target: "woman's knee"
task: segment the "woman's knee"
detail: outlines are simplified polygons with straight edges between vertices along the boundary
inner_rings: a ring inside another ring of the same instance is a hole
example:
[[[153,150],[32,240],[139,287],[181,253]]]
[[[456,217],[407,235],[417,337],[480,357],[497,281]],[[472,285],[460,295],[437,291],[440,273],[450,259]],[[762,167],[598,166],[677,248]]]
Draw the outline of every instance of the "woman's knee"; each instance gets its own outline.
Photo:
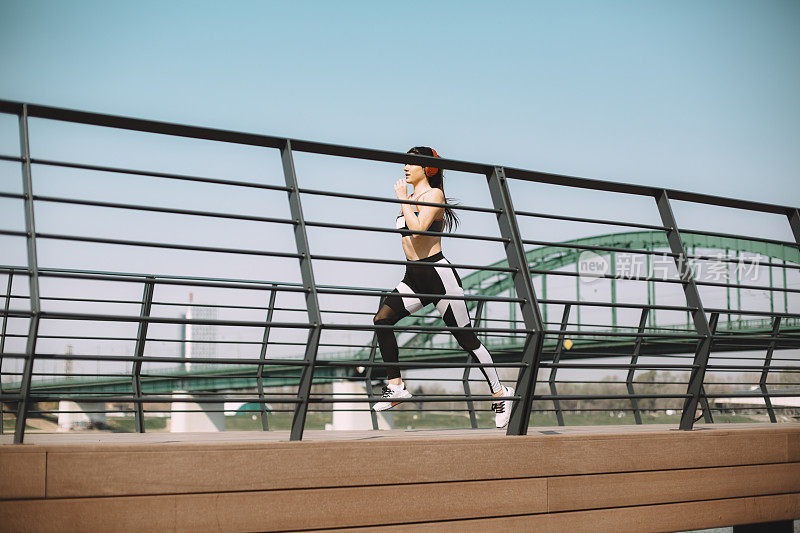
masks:
[[[478,348],[481,344],[478,338],[474,332],[468,331],[457,331],[452,333],[460,346],[465,350],[472,351]]]
[[[387,306],[383,306],[373,317],[373,323],[376,325],[394,325],[397,321],[396,314],[391,308]]]

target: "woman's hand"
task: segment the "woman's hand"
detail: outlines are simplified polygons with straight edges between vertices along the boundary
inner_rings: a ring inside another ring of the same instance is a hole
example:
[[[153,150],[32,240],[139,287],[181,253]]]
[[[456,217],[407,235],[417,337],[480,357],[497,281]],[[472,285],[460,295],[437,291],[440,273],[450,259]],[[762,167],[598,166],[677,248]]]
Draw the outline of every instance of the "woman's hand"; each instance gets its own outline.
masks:
[[[405,200],[408,199],[407,187],[407,183],[405,179],[401,178],[395,183],[394,187],[397,198],[401,200]]]

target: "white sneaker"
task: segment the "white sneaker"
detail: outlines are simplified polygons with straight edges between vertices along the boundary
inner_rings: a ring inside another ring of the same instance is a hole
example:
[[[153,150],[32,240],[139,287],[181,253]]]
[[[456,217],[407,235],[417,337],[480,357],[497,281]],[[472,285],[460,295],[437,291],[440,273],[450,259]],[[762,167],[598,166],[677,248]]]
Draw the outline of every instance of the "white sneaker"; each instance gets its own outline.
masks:
[[[513,404],[512,400],[503,400],[505,401],[493,402],[491,405],[492,410],[494,410],[496,414],[496,428],[502,428],[506,426],[509,420]],[[514,395],[514,389],[509,387],[504,387],[502,397],[509,397]]]
[[[384,401],[378,402],[374,404],[373,409],[376,411],[383,411],[391,408],[398,404],[403,399],[408,399],[412,397],[411,393],[406,390],[404,383],[400,385],[394,385],[390,384],[384,387],[383,388],[383,396]]]

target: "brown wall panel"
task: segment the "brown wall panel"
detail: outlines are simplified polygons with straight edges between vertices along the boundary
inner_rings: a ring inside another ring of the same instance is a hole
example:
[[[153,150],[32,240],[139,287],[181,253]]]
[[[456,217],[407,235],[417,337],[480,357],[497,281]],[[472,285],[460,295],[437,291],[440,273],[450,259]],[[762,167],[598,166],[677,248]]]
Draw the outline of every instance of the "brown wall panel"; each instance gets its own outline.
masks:
[[[8,447],[0,447],[0,495],[0,499],[19,498],[39,498],[45,496],[45,484],[46,454],[42,451],[35,450],[31,448],[13,447],[13,450]]]
[[[233,490],[259,490],[396,483],[454,481],[612,472],[741,465],[787,461],[787,440],[786,431],[720,431],[666,432],[619,435],[577,435],[456,439],[287,443],[268,443],[245,445],[218,444],[203,446],[148,445],[102,446],[90,451],[74,451],[75,447],[48,446],[47,497],[64,497],[166,493],[186,493]],[[402,466],[388,479],[375,468],[388,460]]]
[[[167,495],[150,498],[146,505],[137,504],[134,498],[63,499],[4,501],[0,502],[0,524],[3,524],[3,531],[24,532],[46,532],[63,533],[97,531],[108,532],[136,531],[141,532],[156,532],[179,531],[175,500],[177,496]]]
[[[787,434],[787,440],[788,456],[787,461],[800,462],[800,431]]]
[[[800,519],[800,494],[792,494],[700,502],[680,503],[639,507],[570,512],[540,515],[524,516],[389,526],[382,528],[381,533],[414,532],[444,532],[485,533],[489,531],[528,531],[562,533],[596,533],[602,531],[612,531],[616,533],[645,533],[663,531],[682,531],[761,522]],[[363,531],[350,529],[344,530],[332,529],[325,533]]]
[[[800,492],[800,463],[664,471],[572,476],[548,478],[548,490],[549,512],[616,507],[686,501],[692,501],[796,492]]]
[[[546,479],[524,479],[520,480],[485,481],[369,487],[288,490],[260,492],[97,498],[32,500],[0,502],[0,522],[12,526],[12,530],[57,531],[61,532],[94,530],[113,531],[161,531],[178,529],[184,531],[238,531],[378,525],[405,521],[421,521],[481,517],[489,514],[540,513],[546,511]]]

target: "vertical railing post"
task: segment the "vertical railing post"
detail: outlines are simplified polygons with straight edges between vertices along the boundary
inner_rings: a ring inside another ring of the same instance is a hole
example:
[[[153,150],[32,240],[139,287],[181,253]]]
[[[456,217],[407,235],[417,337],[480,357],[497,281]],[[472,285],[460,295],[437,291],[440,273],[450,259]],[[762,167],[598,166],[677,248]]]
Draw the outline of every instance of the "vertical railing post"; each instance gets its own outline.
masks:
[[[576,277],[575,276],[576,284],[576,302],[581,302],[580,289],[581,278],[580,275],[580,263],[579,259],[580,255],[577,253],[574,254],[575,259]],[[581,304],[576,305],[576,327],[577,331],[581,331]]]
[[[377,337],[377,330],[375,330],[372,337],[368,359],[368,365],[365,370],[365,387],[369,400],[369,409],[373,430],[378,430],[379,427],[377,414],[372,407],[378,401],[379,397],[375,395],[372,389],[372,377],[376,353],[378,348]],[[383,307],[386,297],[382,295],[377,308],[380,309]]]
[[[783,293],[784,301],[783,312],[788,314],[788,291],[786,291],[787,287],[786,258],[785,260],[785,256],[782,260],[782,278],[783,282],[782,286],[784,290]]]
[[[731,263],[726,261],[730,258],[730,250],[726,248],[725,252],[726,266],[726,306],[729,311],[732,309],[731,304],[731,285],[730,287],[731,280],[730,271]],[[729,312],[727,315],[727,320],[726,329],[730,330],[731,319],[731,315]]]
[[[299,255],[300,270],[302,282],[305,290],[307,311],[310,327],[304,357],[305,364],[303,368],[298,389],[298,401],[294,413],[290,435],[290,440],[301,440],[305,424],[318,349],[321,333],[322,321],[317,292],[310,255],[310,250],[291,147],[291,141],[287,139],[280,149],[283,169],[286,184],[291,215],[294,222],[294,231],[297,250]]]
[[[508,239],[504,246],[509,266],[515,270],[512,277],[517,294],[523,299],[520,308],[527,333],[522,353],[522,367],[517,382],[516,394],[520,397],[520,401],[514,403],[507,431],[508,435],[522,435],[527,434],[540,361],[545,329],[535,292],[517,221],[503,167],[495,167],[487,177],[488,184],[494,208],[498,210],[497,217],[499,229],[503,238]]]
[[[611,319],[612,331],[616,331],[617,327],[617,309],[616,305],[617,301],[617,280],[616,259],[616,255],[613,251],[609,253],[610,269],[610,275],[611,277],[610,282],[611,286],[610,290],[611,300]]]
[[[544,302],[541,306],[542,318],[543,324],[546,330],[548,323],[548,304]],[[547,281],[546,274],[542,273],[541,275],[542,291],[542,296],[543,300],[547,300]]]
[[[557,341],[556,350],[553,357],[551,370],[549,378],[549,387],[552,396],[558,396],[556,381],[558,366],[560,360],[565,334],[571,309],[571,304],[565,304],[560,325],[560,332]],[[557,421],[559,426],[564,426],[565,424],[563,416],[563,412],[560,405],[560,400],[554,397],[553,402]]]
[[[800,210],[796,209],[791,209],[787,214],[792,232],[798,245],[798,249],[800,249]]]
[[[713,423],[713,417],[704,385],[701,385],[700,400],[704,421],[707,423]],[[710,314],[709,323],[709,327],[711,334],[711,346],[709,346],[709,352],[713,347],[713,343],[717,330],[719,319],[719,313],[715,312]]]
[[[767,379],[774,349],[777,342],[777,337],[779,333],[781,322],[781,316],[774,317],[772,332],[759,383],[771,423],[775,423],[777,421],[768,391],[767,386]]]
[[[7,323],[10,304],[11,294],[13,283],[13,279],[14,269],[10,269],[9,271],[6,295],[5,299],[4,312],[2,324],[2,329],[0,332],[0,397],[3,393],[2,386],[2,370],[3,356],[5,348],[5,343],[7,328]],[[0,400],[0,435],[4,433],[4,413],[3,402]]]
[[[372,390],[372,370],[374,369],[375,359],[378,349],[378,330],[372,331],[372,340],[369,345],[369,357],[367,357],[368,364],[364,372],[364,388],[366,389],[369,400],[369,415],[372,420],[372,429],[378,430],[378,415],[372,407],[377,402],[380,397],[375,394]],[[381,296],[380,300],[378,303],[378,309],[382,308],[387,296]]]
[[[373,430],[378,430],[379,428],[377,413],[372,407],[378,401],[379,397],[375,395],[372,389],[372,376],[373,366],[378,346],[376,333],[374,333],[370,344],[370,350],[368,359],[369,365],[365,370],[365,387],[369,400],[369,410],[371,417],[372,426]]]
[[[263,383],[263,371],[264,367],[263,363],[266,358],[267,347],[268,345],[271,327],[271,323],[274,315],[274,310],[277,292],[275,284],[272,284],[272,289],[270,293],[266,318],[267,323],[263,335],[259,359],[261,363],[258,367],[257,372],[257,383],[260,405],[262,428],[263,431],[269,431],[268,420]]]
[[[21,444],[24,439],[24,434],[30,399],[30,393],[41,310],[40,303],[40,293],[33,194],[27,104],[23,104],[19,118],[20,154],[22,161],[22,180],[25,209],[25,216],[27,259],[27,271],[29,282],[29,290],[31,315],[27,339],[23,373],[19,391],[19,399],[15,429],[14,444]]]
[[[637,336],[635,340],[633,353],[631,359],[631,364],[626,379],[626,385],[628,393],[632,397],[630,398],[636,425],[637,424],[641,425],[643,423],[637,399],[633,396],[635,392],[633,380],[636,370],[636,366],[643,342],[643,336],[650,310],[649,306],[642,309],[637,331]]]
[[[467,398],[467,406],[469,414],[471,426],[473,428],[478,428],[478,423],[473,400],[472,397],[469,379],[471,373],[472,367],[466,366],[462,376],[462,382],[465,394]],[[475,313],[474,327],[479,329],[485,302],[484,300],[478,300]],[[474,362],[472,358],[472,354],[468,352],[467,357],[467,363]]]
[[[134,361],[132,369],[132,386],[135,400],[134,404],[135,414],[135,424],[136,432],[141,433],[145,432],[144,410],[141,399],[142,395],[141,378],[142,358],[144,357],[144,353],[149,323],[148,319],[151,312],[155,281],[155,277],[147,276],[144,287],[140,315],[141,319],[138,326],[137,339],[134,354],[136,358]]]
[[[741,325],[742,319],[741,292],[741,267],[743,259],[740,250],[736,250],[736,258],[737,260],[735,270],[736,278],[737,306],[737,311],[740,311],[737,315],[737,328],[741,330],[742,324]]]
[[[694,416],[701,396],[712,339],[712,335],[709,325],[678,228],[670,203],[667,191],[662,189],[654,196],[663,224],[666,228],[666,235],[671,252],[677,256],[674,258],[679,276],[685,295],[687,305],[692,308],[691,313],[695,328],[700,338],[693,362],[687,393],[688,397],[685,399],[679,426],[681,430],[692,430],[694,422]]]

